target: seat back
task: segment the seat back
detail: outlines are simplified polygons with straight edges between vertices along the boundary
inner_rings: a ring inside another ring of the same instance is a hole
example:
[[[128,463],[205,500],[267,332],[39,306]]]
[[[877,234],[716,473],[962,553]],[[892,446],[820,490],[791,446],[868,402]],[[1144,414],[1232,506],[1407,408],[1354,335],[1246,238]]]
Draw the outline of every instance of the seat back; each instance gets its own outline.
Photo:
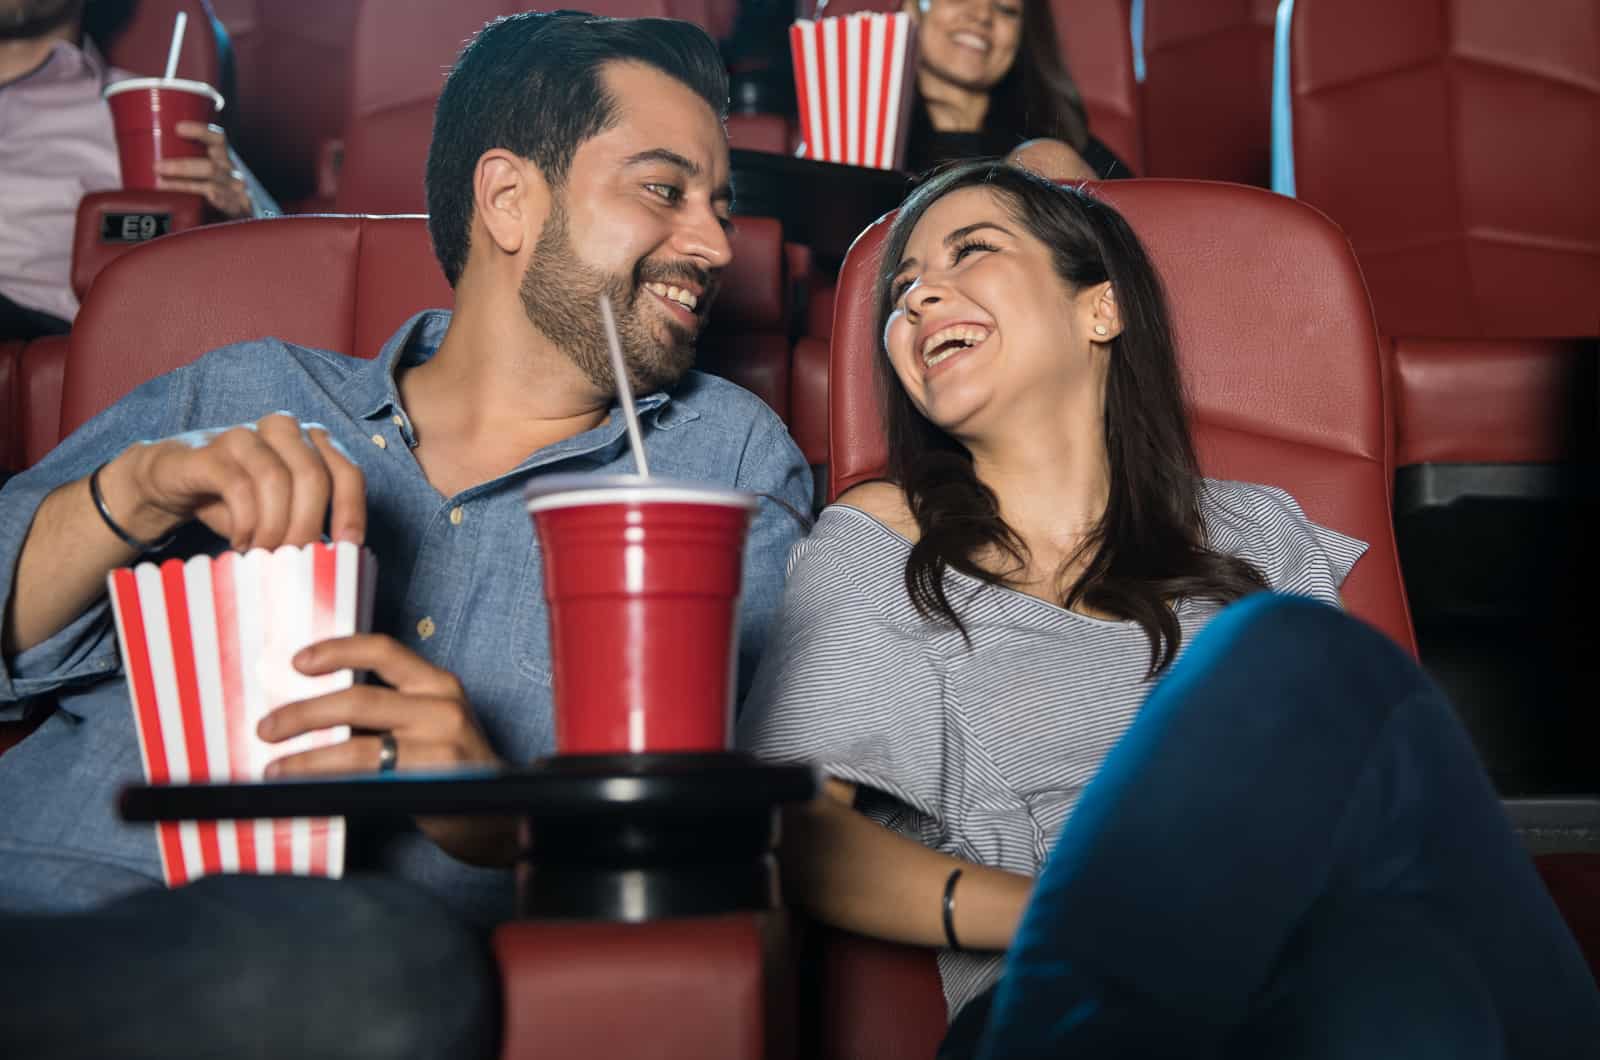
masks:
[[[23,467],[23,433],[25,418],[23,402],[20,392],[21,361],[26,342],[22,340],[0,340],[0,477]]]
[[[488,22],[497,17],[529,10],[526,4],[508,0],[417,0],[404,4],[363,0],[356,21],[350,59],[349,97],[344,122],[344,156],[335,203],[337,210],[388,213],[421,210],[423,179],[435,105],[445,77],[464,44]],[[583,7],[603,16],[679,18],[707,28],[716,24],[706,0],[606,0]]]
[[[346,103],[350,44],[358,8],[354,3],[323,0],[211,0],[234,46],[237,100],[228,100],[230,139],[260,179],[287,206],[317,194],[319,164],[342,130]]]
[[[1134,179],[1098,185],[1095,192],[1121,210],[1144,243],[1166,286],[1203,470],[1210,476],[1279,485],[1298,499],[1312,519],[1365,541],[1370,549],[1343,586],[1348,608],[1414,652],[1415,645],[1395,551],[1390,501],[1393,468],[1388,346],[1380,342],[1359,270],[1341,231],[1313,208],[1265,191],[1226,184]],[[880,344],[873,315],[873,280],[889,218],[864,231],[845,260],[839,280],[830,364],[830,499],[850,485],[881,473],[887,455],[874,374]]]
[[[183,365],[217,346],[266,336],[370,358],[406,317],[424,308],[452,306],[454,296],[434,262],[425,223],[418,217],[286,217],[202,227],[139,246],[105,268],[84,302],[71,335],[62,377],[61,438],[150,378]]]
[[[1143,121],[1140,88],[1136,79],[1131,32],[1132,0],[1051,0],[1060,51],[1083,99],[1092,133],[1139,175],[1145,172]]]
[[[187,14],[188,21],[177,71],[178,77],[205,82],[225,91],[224,59],[229,49],[227,34],[215,15],[209,0],[137,0],[126,19],[122,20],[108,40],[99,42],[110,64],[139,76],[160,76],[164,72],[176,16],[179,12]],[[219,120],[226,121],[234,100],[228,99]]]
[[[1142,31],[1144,78],[1142,88],[1142,126],[1145,166],[1140,175],[1229,181],[1267,187],[1270,179],[1271,130],[1270,119],[1274,29],[1277,0],[1144,0]]]
[[[1292,137],[1292,168],[1279,187],[1326,211],[1347,231],[1360,259],[1383,331],[1389,335],[1494,338],[1566,337],[1600,333],[1600,195],[1595,194],[1595,174],[1600,171],[1600,8],[1590,0],[1565,0],[1538,5],[1537,12],[1498,0],[1293,0],[1279,61],[1288,63],[1278,78]]]
[[[407,317],[425,308],[452,306],[454,296],[435,263],[424,217],[297,216],[202,227],[137,247],[104,269],[80,310],[63,363],[58,437],[63,437],[146,380],[189,362],[207,350],[230,343],[266,336],[369,358]],[[729,285],[713,314],[721,323],[708,331],[702,345],[702,366],[752,389],[782,415],[788,415],[789,365],[781,225],[771,219],[741,218],[735,238],[739,283]]]

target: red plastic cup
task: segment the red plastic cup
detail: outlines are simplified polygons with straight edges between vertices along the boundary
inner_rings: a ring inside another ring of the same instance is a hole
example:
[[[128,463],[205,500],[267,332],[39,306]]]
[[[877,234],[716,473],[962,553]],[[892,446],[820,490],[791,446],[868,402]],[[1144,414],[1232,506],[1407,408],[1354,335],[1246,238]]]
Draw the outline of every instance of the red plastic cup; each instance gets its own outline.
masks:
[[[112,114],[124,189],[152,190],[157,187],[156,163],[162,159],[200,157],[206,154],[205,144],[177,136],[176,127],[180,121],[211,122],[224,105],[223,97],[212,87],[202,82],[180,79],[136,78],[107,85],[104,95]]]
[[[566,475],[535,482],[525,494],[541,548],[550,636],[557,750],[563,754],[715,752],[731,748],[738,610],[744,541],[757,498],[745,492],[667,480]]]

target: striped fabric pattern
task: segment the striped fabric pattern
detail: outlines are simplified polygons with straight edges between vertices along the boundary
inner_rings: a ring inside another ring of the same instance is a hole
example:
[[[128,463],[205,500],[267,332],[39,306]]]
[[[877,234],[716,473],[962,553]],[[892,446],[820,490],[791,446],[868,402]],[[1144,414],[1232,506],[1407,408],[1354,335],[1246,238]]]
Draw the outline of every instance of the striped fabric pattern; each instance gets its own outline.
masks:
[[[902,577],[910,543],[858,508],[835,504],[823,511],[812,534],[793,549],[784,606],[739,725],[739,744],[766,759],[807,762],[861,787],[859,809],[933,848],[986,865],[1036,876],[1082,791],[1136,714],[1148,691],[1149,641],[1138,625],[1086,617],[1025,594],[950,572],[946,585],[972,639],[970,649],[955,630],[920,619],[907,598]],[[1202,507],[1212,546],[1251,561],[1277,591],[1309,596],[1337,606],[1339,586],[1367,545],[1309,521],[1293,498],[1277,488],[1207,479]],[[941,951],[939,964],[950,1016],[1000,975],[1002,956]],[[1212,602],[1184,599],[1176,607],[1185,647],[1219,608]]]

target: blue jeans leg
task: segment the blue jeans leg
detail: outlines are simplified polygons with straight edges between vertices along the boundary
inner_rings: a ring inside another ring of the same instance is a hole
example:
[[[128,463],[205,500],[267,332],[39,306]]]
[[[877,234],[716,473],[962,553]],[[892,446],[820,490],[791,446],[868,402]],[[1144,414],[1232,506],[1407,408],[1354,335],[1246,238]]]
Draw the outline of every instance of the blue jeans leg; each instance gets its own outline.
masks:
[[[1448,989],[1413,971],[1390,985],[1417,992],[1417,1019],[1489,1020],[1500,1027],[1507,1055],[1523,1060],[1572,1056],[1573,1041],[1600,1042],[1600,996],[1569,933],[1511,829],[1469,742],[1445,699],[1407,656],[1377,632],[1325,605],[1265,593],[1236,604],[1213,621],[1161,682],[1080,801],[1041,876],[1008,960],[979,1055],[987,1057],[1229,1055],[1270,1012],[1315,1018],[1317,997],[1288,1000],[1273,988],[1300,980],[1336,992],[1341,980],[1313,967],[1349,968],[1360,947],[1341,960],[1323,951],[1346,929],[1371,936],[1362,918],[1373,918],[1437,954]],[[1325,1001],[1340,1026],[1356,1026],[1359,998],[1331,996]]]
[[[5,1055],[31,1058],[80,1057],[156,1058],[195,1057],[490,1057],[497,1050],[499,984],[487,939],[480,929],[466,925],[433,896],[403,881],[373,877],[336,881],[282,877],[210,877],[180,889],[144,891],[79,914],[0,916],[0,960],[6,980],[0,991],[0,1039]]]

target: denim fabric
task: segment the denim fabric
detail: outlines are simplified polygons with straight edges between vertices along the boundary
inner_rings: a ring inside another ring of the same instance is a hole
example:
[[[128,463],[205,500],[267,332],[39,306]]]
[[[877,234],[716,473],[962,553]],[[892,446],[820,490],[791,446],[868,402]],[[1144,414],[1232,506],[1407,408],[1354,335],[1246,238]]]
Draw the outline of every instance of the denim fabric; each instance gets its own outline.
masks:
[[[1331,608],[1300,599],[1261,593],[1219,614],[1152,692],[1142,711],[1088,788],[1044,868],[1009,954],[977,1056],[1000,1058],[1087,1056],[1282,1057],[1551,1060],[1588,1055],[1600,1038],[1600,994],[1573,940],[1520,843],[1448,702],[1408,657],[1379,633]],[[942,1056],[968,1055],[953,1040]]]
[[[430,357],[444,336],[450,314],[432,310],[410,320],[371,362],[266,339],[227,347],[147,384],[79,430],[39,465],[7,482],[0,494],[0,617],[10,597],[17,555],[38,505],[49,492],[141,440],[254,421],[278,409],[325,425],[367,475],[370,544],[380,563],[375,626],[460,678],[494,746],[507,761],[526,761],[553,750],[549,653],[539,557],[520,493],[541,475],[576,472],[627,473],[634,469],[620,412],[600,427],[533,453],[516,470],[448,499],[433,490],[410,451],[411,427],[396,386],[396,370]],[[49,911],[81,908],[160,880],[151,826],[122,824],[113,804],[119,788],[140,778],[141,767],[112,624],[103,601],[46,642],[0,663],[0,715],[32,696],[54,694],[61,707],[24,743],[0,757],[0,909]],[[639,403],[651,468],[655,474],[738,487],[764,495],[746,549],[739,649],[741,695],[759,657],[767,625],[780,600],[787,552],[805,531],[800,518],[810,510],[812,475],[779,418],[755,396],[721,379],[692,372],[670,393],[650,394]],[[508,872],[470,868],[449,858],[416,832],[388,833],[352,833],[349,866],[394,872],[432,889],[473,919],[490,920],[509,914],[513,886]],[[171,553],[221,547],[213,536],[196,530],[181,537]]]

